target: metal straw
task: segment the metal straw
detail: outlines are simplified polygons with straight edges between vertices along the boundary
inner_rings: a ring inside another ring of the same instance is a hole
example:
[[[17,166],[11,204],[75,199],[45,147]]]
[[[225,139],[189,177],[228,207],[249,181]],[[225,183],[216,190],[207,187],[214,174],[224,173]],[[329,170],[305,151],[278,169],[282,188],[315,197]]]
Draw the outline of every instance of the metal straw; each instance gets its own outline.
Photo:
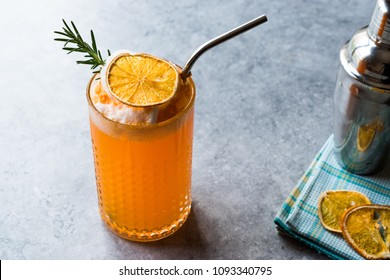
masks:
[[[190,75],[190,71],[192,67],[199,57],[208,50],[232,38],[253,28],[264,23],[268,21],[266,15],[262,15],[246,23],[227,32],[210,40],[199,47],[191,56],[186,63],[181,75],[182,79],[186,79]]]

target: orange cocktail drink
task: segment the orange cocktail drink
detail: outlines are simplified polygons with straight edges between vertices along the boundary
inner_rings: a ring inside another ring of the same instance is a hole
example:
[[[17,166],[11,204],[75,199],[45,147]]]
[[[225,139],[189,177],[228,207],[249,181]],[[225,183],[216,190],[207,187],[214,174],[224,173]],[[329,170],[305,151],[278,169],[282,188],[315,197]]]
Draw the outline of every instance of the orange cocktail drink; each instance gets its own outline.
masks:
[[[58,36],[55,40],[64,43],[63,49],[69,53],[84,53],[84,60],[76,60],[78,64],[90,65],[95,74],[88,85],[87,94],[99,205],[101,216],[110,229],[120,236],[131,240],[142,241],[149,241],[161,239],[175,232],[185,221],[190,211],[191,200],[192,148],[194,113],[195,88],[190,71],[193,65],[204,52],[246,31],[267,21],[266,15],[262,15],[203,44],[189,58],[183,69],[167,60],[149,54],[135,52],[128,50],[119,50],[112,54],[107,50],[108,56],[105,60],[97,46],[94,34],[91,29],[91,45],[84,41],[74,23],[68,24],[63,20],[64,25],[61,31],[54,31]]]
[[[174,98],[167,104],[159,106],[157,119],[152,123],[144,123],[138,124],[126,123],[126,105],[115,100],[105,93],[101,86],[101,80],[95,76],[88,85],[87,94],[89,109],[90,122],[100,214],[107,226],[118,235],[124,238],[137,241],[149,241],[161,239],[175,232],[185,221],[190,211],[191,205],[192,142],[193,135],[195,87],[191,78],[182,81]]]

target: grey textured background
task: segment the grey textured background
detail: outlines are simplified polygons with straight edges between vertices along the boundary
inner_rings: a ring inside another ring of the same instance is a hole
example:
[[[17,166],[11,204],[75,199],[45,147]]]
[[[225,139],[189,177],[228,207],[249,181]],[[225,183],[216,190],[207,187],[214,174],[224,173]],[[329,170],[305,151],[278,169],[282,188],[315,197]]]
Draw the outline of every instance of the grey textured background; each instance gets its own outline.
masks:
[[[338,63],[338,49],[358,29],[368,23],[376,1],[369,0],[313,1],[304,0],[256,1],[86,1],[0,1],[0,62],[0,236],[0,259],[322,259],[326,257],[295,241],[277,233],[272,219],[321,146],[332,132],[332,98]],[[183,65],[194,49],[207,40],[263,13],[267,14],[269,22],[205,54],[193,68],[193,77],[197,85],[197,92],[193,165],[193,211],[183,228],[174,235],[164,240],[147,244],[128,242],[117,237],[105,228],[98,214],[85,90],[90,74],[89,68],[75,65],[76,55],[66,56],[59,43],[53,41],[53,31],[61,28],[61,19],[74,20],[86,38],[90,29],[94,30],[100,48],[115,50],[124,48],[150,53]]]

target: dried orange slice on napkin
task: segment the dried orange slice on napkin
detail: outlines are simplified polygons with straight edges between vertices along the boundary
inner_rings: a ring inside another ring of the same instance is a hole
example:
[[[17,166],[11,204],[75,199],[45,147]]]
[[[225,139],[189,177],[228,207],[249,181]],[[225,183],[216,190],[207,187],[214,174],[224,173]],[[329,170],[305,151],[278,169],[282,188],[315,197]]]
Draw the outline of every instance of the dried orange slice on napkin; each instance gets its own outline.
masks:
[[[346,241],[362,256],[367,259],[390,259],[390,206],[380,205],[360,205],[362,206],[357,206],[350,209],[343,215],[342,222],[342,233]]]
[[[319,199],[318,207],[318,211],[319,217],[323,226],[327,229],[333,232],[337,232],[341,233],[341,219],[345,211],[350,208],[354,206],[365,204],[370,204],[370,200],[366,196],[361,193],[356,191],[342,190],[337,190],[335,191],[328,191],[322,194]]]

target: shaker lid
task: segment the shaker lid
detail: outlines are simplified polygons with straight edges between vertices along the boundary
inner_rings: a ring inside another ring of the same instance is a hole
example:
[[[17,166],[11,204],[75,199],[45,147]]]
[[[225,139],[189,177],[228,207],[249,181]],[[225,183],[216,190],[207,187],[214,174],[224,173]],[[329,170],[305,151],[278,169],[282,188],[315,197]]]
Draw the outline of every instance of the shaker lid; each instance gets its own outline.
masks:
[[[378,0],[375,7],[368,29],[368,34],[376,43],[383,44],[390,46],[390,19],[389,14],[390,0]]]
[[[341,62],[346,71],[356,78],[364,83],[376,88],[377,91],[384,90],[390,90],[390,0],[377,0],[370,24],[357,32],[349,42],[341,49],[340,56]]]

